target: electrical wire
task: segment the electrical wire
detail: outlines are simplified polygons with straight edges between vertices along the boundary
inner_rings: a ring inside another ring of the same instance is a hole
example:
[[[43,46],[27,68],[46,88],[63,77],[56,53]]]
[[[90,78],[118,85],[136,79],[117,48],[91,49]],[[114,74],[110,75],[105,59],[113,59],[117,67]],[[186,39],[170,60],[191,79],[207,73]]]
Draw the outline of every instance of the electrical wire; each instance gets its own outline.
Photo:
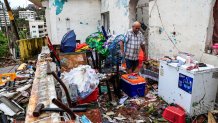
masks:
[[[149,15],[150,18],[151,16],[151,14],[156,4],[157,0],[155,0],[154,5],[152,7],[151,11]]]
[[[175,48],[176,48],[179,53],[180,51],[176,45],[170,37],[168,33],[166,32],[165,27],[163,23],[162,18],[160,14],[159,7],[157,3],[157,0],[156,0],[155,4],[157,8],[158,13],[161,24],[167,37],[173,45],[174,47]]]

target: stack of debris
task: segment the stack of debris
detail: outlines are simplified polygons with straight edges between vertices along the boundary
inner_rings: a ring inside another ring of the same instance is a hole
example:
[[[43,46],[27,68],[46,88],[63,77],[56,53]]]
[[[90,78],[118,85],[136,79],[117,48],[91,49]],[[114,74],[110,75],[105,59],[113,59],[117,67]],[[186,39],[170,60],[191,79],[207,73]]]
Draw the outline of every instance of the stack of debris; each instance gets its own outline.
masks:
[[[35,61],[29,61],[28,64],[24,63],[20,65],[16,71],[16,73],[13,73],[1,74],[0,82],[1,80],[0,93],[0,107],[1,113],[0,111],[1,116],[1,120],[6,122],[7,121],[24,121],[25,117],[25,110],[29,101],[30,94],[31,88],[32,82],[33,84],[35,65]]]
[[[151,92],[150,92],[144,97],[140,97],[130,98],[126,95],[124,94],[125,96],[119,100],[114,97],[114,101],[110,102],[108,102],[108,99],[103,96],[102,96],[99,98],[101,109],[103,113],[103,117],[104,122],[133,122],[142,123],[146,122],[147,123],[157,121],[155,122],[166,121],[162,118],[162,114],[164,110],[167,106],[167,104],[162,100],[156,96]]]
[[[3,67],[14,66],[18,64],[17,61],[16,61],[11,58],[0,58],[0,68]]]

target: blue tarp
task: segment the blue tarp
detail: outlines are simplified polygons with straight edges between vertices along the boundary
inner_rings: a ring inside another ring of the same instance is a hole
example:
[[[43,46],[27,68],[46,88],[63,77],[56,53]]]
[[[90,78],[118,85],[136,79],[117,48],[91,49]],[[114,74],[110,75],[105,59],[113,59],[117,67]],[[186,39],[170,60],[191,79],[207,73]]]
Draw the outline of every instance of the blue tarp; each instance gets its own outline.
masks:
[[[66,53],[68,53],[75,52],[76,46],[76,35],[74,31],[75,30],[72,30],[68,32],[63,36],[61,43],[61,52]]]

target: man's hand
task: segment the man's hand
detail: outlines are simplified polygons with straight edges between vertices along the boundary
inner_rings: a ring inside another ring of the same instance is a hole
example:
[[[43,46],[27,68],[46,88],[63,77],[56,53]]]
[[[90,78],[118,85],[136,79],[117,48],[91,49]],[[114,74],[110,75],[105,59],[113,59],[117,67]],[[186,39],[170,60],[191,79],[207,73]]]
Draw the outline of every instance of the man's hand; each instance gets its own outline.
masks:
[[[120,43],[120,49],[122,54],[124,54],[124,42],[122,41],[118,42]]]
[[[147,59],[147,54],[148,53],[144,52],[144,59],[142,60],[146,61]]]

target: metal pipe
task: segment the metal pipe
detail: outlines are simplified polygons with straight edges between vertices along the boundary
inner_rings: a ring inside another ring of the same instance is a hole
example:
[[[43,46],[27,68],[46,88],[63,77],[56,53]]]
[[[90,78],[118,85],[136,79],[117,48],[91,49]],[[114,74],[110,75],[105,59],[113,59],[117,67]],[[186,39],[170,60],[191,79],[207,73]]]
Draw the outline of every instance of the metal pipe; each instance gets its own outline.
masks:
[[[72,120],[75,120],[76,118],[76,116],[70,108],[69,108],[58,100],[54,98],[53,100],[52,98],[52,102],[60,108],[67,112],[70,116]]]
[[[35,117],[39,117],[42,111],[41,110],[45,107],[43,103],[41,103],[37,105],[33,112],[33,116]]]
[[[68,104],[71,109],[74,105],[73,106],[72,101],[69,93],[67,89],[67,88],[63,82],[55,73],[56,72],[51,72],[51,73],[55,79],[59,82],[63,89],[65,93]]]

